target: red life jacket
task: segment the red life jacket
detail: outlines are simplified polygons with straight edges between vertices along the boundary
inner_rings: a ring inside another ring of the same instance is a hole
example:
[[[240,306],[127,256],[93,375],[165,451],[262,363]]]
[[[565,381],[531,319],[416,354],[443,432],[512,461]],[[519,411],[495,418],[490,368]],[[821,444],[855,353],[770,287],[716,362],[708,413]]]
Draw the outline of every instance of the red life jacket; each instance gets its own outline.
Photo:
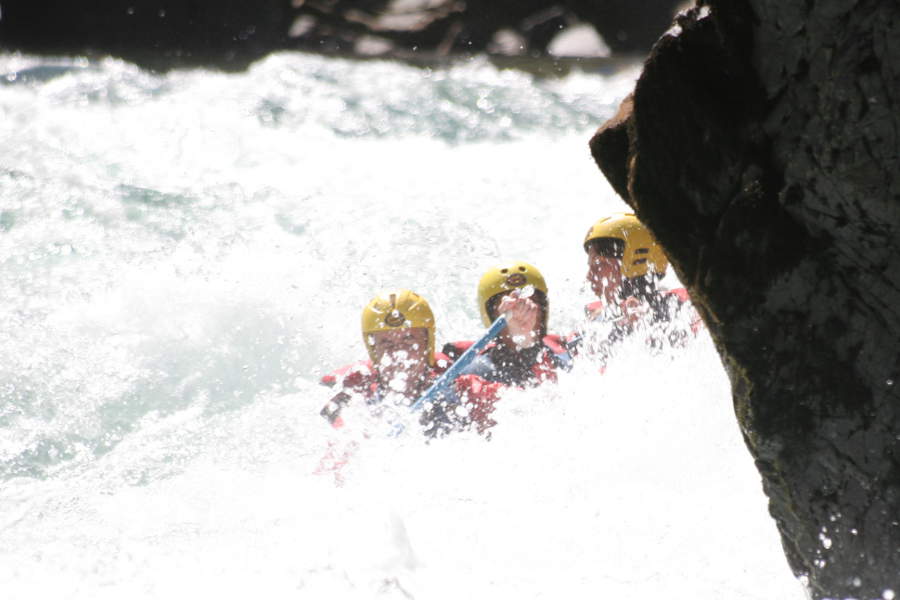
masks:
[[[357,379],[361,378],[372,371],[372,361],[360,361],[358,362],[343,366],[321,377],[320,384],[331,387],[340,382],[344,381],[348,375]]]
[[[454,382],[454,390],[467,411],[469,419],[479,433],[483,433],[497,423],[491,416],[495,410],[495,406],[500,394],[508,386],[499,382],[490,382],[477,375],[460,375]]]
[[[585,315],[588,319],[592,319],[596,316],[603,312],[606,306],[604,302],[600,300],[596,300],[585,305],[584,309]]]
[[[541,338],[546,351],[541,353],[540,359],[532,368],[532,372],[542,381],[550,377],[555,381],[555,370],[558,366],[567,370],[571,367],[571,360],[574,353],[571,343],[575,339],[574,334],[565,338],[555,334],[550,334]],[[443,354],[449,357],[452,364],[475,342],[466,340],[446,343],[442,349]],[[482,352],[487,352],[496,345],[491,343]]]
[[[332,387],[340,382],[345,387],[349,386],[353,387],[364,383],[367,378],[374,377],[373,369],[373,365],[370,360],[366,360],[342,366],[325,375],[320,378],[320,384],[325,386]],[[434,352],[434,365],[431,369],[439,374],[444,372],[448,366],[452,363],[452,360],[442,352]]]
[[[671,297],[677,300],[680,307],[690,303],[690,297],[688,291],[684,288],[676,288],[668,290],[658,290],[657,294],[664,298]],[[596,300],[585,305],[585,314],[587,318],[592,319],[604,311],[607,305],[601,300]],[[702,327],[702,321],[695,310],[690,323],[691,331],[696,335]]]
[[[675,288],[677,289],[665,290],[658,290],[657,294],[661,296],[671,296],[676,298],[679,302],[680,305],[691,301],[689,295],[685,288]],[[590,317],[595,314],[603,311],[606,307],[606,303],[601,300],[596,300],[585,305],[585,310],[586,316]]]
[[[572,355],[561,336],[550,334],[541,339],[546,350],[540,354],[540,360],[534,365],[531,368],[538,382],[550,381],[555,383],[557,380],[557,369],[562,368],[568,371],[571,367]]]
[[[329,387],[340,386],[340,391],[328,401],[319,413],[335,427],[341,427],[343,422],[340,416],[341,409],[350,401],[353,396],[361,396],[368,402],[376,401],[380,398],[378,381],[371,361],[359,361],[359,362],[343,366],[322,377],[320,383]],[[451,361],[442,353],[434,353],[434,365],[428,368],[426,376],[430,383],[447,369]]]
[[[467,410],[469,420],[479,433],[483,433],[497,423],[491,416],[502,391],[508,388],[508,384],[498,381],[491,381],[477,374],[466,374],[458,376],[453,385],[455,393]],[[543,351],[538,355],[538,359],[530,368],[536,383],[548,381],[556,382],[558,368],[568,369],[571,365],[572,353],[565,340],[559,335],[547,335],[542,339]],[[474,343],[470,341],[459,341],[446,344],[443,349],[444,353],[454,361]],[[488,351],[495,345],[491,344],[483,352]]]

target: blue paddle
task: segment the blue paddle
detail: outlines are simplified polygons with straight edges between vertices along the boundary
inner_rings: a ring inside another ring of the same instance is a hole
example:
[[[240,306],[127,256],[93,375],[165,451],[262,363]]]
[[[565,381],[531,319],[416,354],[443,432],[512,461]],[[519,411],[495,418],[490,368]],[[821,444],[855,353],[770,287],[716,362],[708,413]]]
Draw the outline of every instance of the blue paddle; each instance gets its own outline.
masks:
[[[462,370],[466,368],[489,343],[506,327],[507,321],[505,316],[500,315],[491,325],[482,337],[471,345],[428,389],[425,393],[410,406],[410,410],[414,412],[421,409],[426,402],[433,401],[446,391]]]

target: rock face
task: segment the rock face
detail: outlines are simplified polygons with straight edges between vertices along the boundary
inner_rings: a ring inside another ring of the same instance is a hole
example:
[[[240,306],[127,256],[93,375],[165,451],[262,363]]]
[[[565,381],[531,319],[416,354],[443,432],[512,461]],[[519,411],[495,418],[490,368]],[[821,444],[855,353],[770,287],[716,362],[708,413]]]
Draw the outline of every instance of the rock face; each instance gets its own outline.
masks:
[[[806,581],[814,598],[900,598],[900,2],[875,0],[699,0],[654,47],[633,93],[614,120],[601,127],[591,142],[592,153],[611,183],[663,243],[682,281],[686,283],[715,340],[732,383],[734,406],[747,444],[758,466],[789,564]]]

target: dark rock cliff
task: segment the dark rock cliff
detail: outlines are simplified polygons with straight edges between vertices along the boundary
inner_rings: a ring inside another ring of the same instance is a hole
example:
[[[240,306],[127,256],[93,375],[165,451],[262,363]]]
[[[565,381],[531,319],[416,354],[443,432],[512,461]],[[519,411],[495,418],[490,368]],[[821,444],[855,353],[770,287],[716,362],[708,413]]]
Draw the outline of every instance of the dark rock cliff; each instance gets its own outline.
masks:
[[[900,2],[878,0],[702,0],[655,44],[632,96],[591,141],[592,153],[608,179],[661,241],[703,315],[731,378],[735,411],[763,481],[791,568],[807,581],[814,598],[889,598],[900,589],[900,238]]]

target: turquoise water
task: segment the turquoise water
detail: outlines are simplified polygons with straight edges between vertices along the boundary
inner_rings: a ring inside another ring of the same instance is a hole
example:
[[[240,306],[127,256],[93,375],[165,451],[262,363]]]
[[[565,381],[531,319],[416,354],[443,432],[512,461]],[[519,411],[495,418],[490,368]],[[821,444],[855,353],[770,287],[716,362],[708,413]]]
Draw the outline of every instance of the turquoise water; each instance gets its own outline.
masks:
[[[364,436],[364,414],[346,433],[334,433],[317,414],[330,393],[316,383],[322,372],[362,357],[357,314],[376,289],[405,286],[425,294],[436,311],[439,340],[470,339],[480,330],[474,285],[483,270],[501,260],[523,259],[540,266],[550,284],[551,330],[575,330],[588,296],[581,240],[588,226],[605,212],[624,209],[591,161],[586,141],[634,84],[637,67],[613,75],[579,74],[547,81],[478,61],[440,69],[285,54],[269,57],[242,75],[189,71],[154,76],[125,63],[0,56],[0,140],[0,562],[3,598],[159,598],[164,597],[377,598],[543,597],[802,598],[786,567],[756,474],[731,413],[727,380],[705,333],[678,355],[648,356],[642,347],[626,348],[603,377],[586,361],[554,385],[504,397],[492,442],[464,434],[431,445],[413,436],[392,440]],[[339,472],[322,470],[346,453],[349,458]]]

